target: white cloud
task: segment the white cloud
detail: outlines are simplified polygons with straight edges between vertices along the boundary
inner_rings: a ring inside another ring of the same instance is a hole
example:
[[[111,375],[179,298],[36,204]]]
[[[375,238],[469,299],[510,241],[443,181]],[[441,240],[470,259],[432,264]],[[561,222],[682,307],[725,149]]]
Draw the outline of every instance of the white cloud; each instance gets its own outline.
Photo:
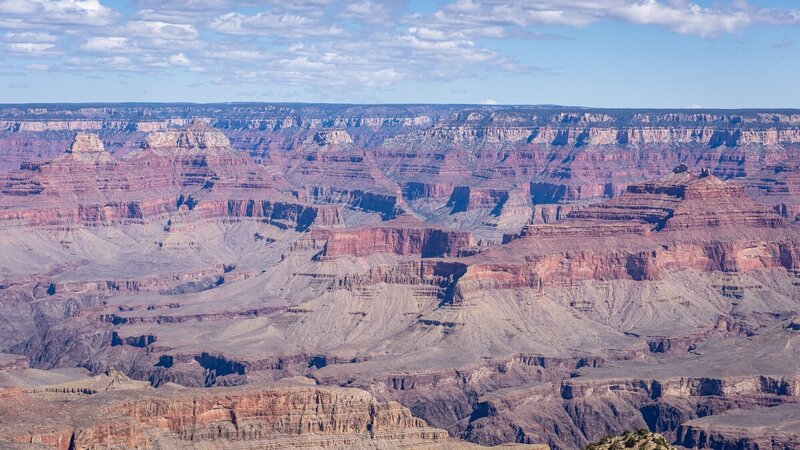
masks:
[[[155,39],[162,39],[172,41],[196,40],[200,36],[197,29],[194,25],[188,24],[178,24],[159,21],[132,21],[127,24],[126,30],[128,35],[144,37]]]
[[[227,49],[225,50],[216,50],[208,52],[206,56],[212,58],[216,58],[232,60],[258,60],[263,59],[268,55],[263,52],[255,50],[243,50]]]
[[[328,36],[341,35],[344,30],[336,25],[327,25],[319,23],[314,19],[296,14],[285,13],[281,14],[276,14],[269,12],[264,12],[248,16],[234,11],[217,17],[209,24],[209,28],[219,33],[233,35],[258,35],[278,37],[315,36]]]
[[[349,4],[345,9],[345,13],[353,15],[355,17],[372,16],[384,13],[385,9],[383,5],[367,0],[361,2]]]
[[[44,43],[53,43],[57,41],[57,36],[44,32],[8,32],[3,35],[3,40],[7,42],[21,42]]]
[[[459,33],[452,35],[447,35],[440,31],[427,28],[410,27],[406,34],[399,37],[399,44],[421,56],[437,59],[445,59],[460,66],[464,63],[477,63],[486,62],[498,58],[496,53],[487,49],[476,46],[474,42],[466,39]]]
[[[118,12],[101,4],[99,0],[0,0],[0,15],[7,16],[23,16],[28,23],[45,24],[66,24],[90,26],[102,26],[110,24],[120,16]]]
[[[312,89],[337,89],[344,93],[363,86],[384,88],[405,80],[473,78],[499,72],[553,73],[547,67],[521,67],[494,39],[556,39],[551,27],[585,27],[599,22],[658,27],[672,33],[712,38],[760,24],[790,25],[800,23],[800,11],[789,8],[764,8],[739,0],[477,0],[441,0],[437,10],[414,13],[406,0],[129,0],[124,15],[110,7],[107,0],[0,0],[0,57],[48,58],[63,54],[68,70],[158,73],[180,67],[199,74],[206,83],[281,83]],[[13,63],[28,70],[53,70],[54,62],[37,60],[32,64]],[[774,45],[776,49],[789,47],[793,41],[789,40]]]
[[[687,0],[522,0],[512,3],[499,0],[458,0],[446,4],[430,17],[419,16],[415,17],[430,27],[459,31],[471,36],[490,37],[502,37],[514,34],[526,36],[518,33],[528,28],[555,25],[581,27],[601,21],[615,20],[637,25],[658,25],[671,32],[711,38],[727,33],[735,33],[753,24],[800,24],[800,11],[792,9],[774,9],[753,7],[743,0],[738,0],[706,6]]]
[[[631,23],[644,25],[649,24],[659,25],[671,31],[683,34],[690,34],[705,37],[713,37],[726,33],[736,32],[753,23],[757,18],[753,12],[748,10],[721,10],[703,7],[693,3],[676,2],[670,5],[660,3],[656,0],[645,0],[614,9],[611,12],[614,16]]]
[[[127,52],[135,50],[130,44],[128,38],[122,37],[89,37],[81,47],[85,50],[96,52]]]
[[[179,53],[170,56],[168,60],[171,65],[176,66],[187,66],[192,65],[190,61],[183,53]]]
[[[378,2],[369,0],[348,4],[341,13],[340,16],[345,18],[373,24],[385,24],[389,23],[393,10],[389,2]]]
[[[356,79],[360,84],[372,87],[377,87],[388,86],[397,82],[405,78],[405,75],[394,68],[390,67],[372,72],[364,72],[356,74]]]
[[[496,100],[492,99],[485,99],[480,102],[480,104],[487,105],[497,105],[498,103]]]
[[[55,48],[55,44],[47,43],[6,43],[5,48],[11,53],[26,55],[30,55],[34,56],[51,54]]]
[[[99,64],[103,67],[119,69],[128,70],[134,67],[134,63],[129,57],[123,56],[112,56],[98,59]]]

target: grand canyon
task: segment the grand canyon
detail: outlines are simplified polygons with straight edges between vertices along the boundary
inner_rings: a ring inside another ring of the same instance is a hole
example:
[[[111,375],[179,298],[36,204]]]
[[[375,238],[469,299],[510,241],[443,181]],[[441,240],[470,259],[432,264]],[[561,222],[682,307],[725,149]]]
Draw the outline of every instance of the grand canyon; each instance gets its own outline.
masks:
[[[606,437],[642,429],[658,437],[649,448],[800,449],[800,165],[800,110],[638,110],[508,106],[265,104],[0,105],[0,447],[17,449],[142,448],[480,448],[490,446],[562,450],[583,448]]]

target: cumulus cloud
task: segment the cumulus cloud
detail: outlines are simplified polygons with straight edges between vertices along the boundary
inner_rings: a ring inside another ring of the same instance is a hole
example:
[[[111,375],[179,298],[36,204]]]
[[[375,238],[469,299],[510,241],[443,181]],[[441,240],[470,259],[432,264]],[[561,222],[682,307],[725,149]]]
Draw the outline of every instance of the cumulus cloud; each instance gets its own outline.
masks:
[[[177,54],[171,55],[168,59],[169,63],[174,66],[187,66],[192,65],[190,61],[182,52]]]
[[[57,41],[57,36],[46,32],[8,32],[3,35],[3,40],[7,42],[18,42],[49,43],[53,43]]]
[[[423,27],[410,27],[404,35],[399,36],[399,45],[421,56],[437,59],[449,60],[453,62],[480,63],[489,61],[498,57],[496,53],[487,49],[476,46],[474,42],[467,39],[459,33],[453,34],[446,34],[442,31]]]
[[[702,7],[693,3],[675,2],[671,4],[664,4],[654,0],[644,0],[644,1],[616,8],[610,12],[616,17],[634,24],[653,24],[662,26],[668,30],[683,34],[691,34],[703,37],[713,37],[725,33],[731,33],[736,32],[758,20],[757,14],[749,10],[728,9],[724,10],[707,7]]]
[[[128,38],[124,37],[89,37],[81,47],[85,50],[96,52],[129,52],[134,50],[130,43]]]
[[[235,35],[259,35],[275,37],[292,38],[299,36],[333,36],[343,34],[343,29],[335,25],[327,25],[319,23],[314,19],[300,15],[288,13],[278,14],[270,12],[259,13],[252,15],[245,15],[235,12],[231,12],[218,17],[209,24],[209,28],[219,33]]]
[[[0,0],[0,57],[14,61],[14,67],[27,70],[57,70],[63,67],[88,74],[95,71],[159,73],[180,67],[208,83],[229,84],[252,83],[278,83],[318,89],[339,89],[345,93],[362,87],[386,88],[405,80],[476,78],[492,73],[553,74],[553,68],[527,66],[512,58],[501,40],[563,39],[553,31],[604,23],[657,27],[672,33],[711,39],[758,25],[800,25],[800,9],[759,7],[744,0],[554,0],[442,0],[431,10],[415,11],[412,2],[397,0],[129,0],[125,9],[116,10],[109,0]],[[776,43],[774,48],[789,48],[793,41]]]
[[[501,37],[512,35],[520,36],[519,32],[525,28],[555,25],[582,27],[602,21],[618,21],[638,25],[658,25],[671,32],[710,38],[727,33],[735,33],[753,24],[800,24],[800,11],[791,9],[757,8],[744,1],[736,1],[705,6],[686,0],[523,0],[511,3],[499,0],[457,0],[446,4],[430,17],[416,16],[433,26],[460,30],[474,36]]]
[[[341,10],[339,15],[343,18],[360,22],[364,24],[375,25],[389,25],[393,22],[393,18],[398,16],[404,5],[403,1],[393,0],[383,0],[379,1],[373,0],[365,0],[353,2],[348,4]]]
[[[129,22],[126,28],[127,34],[131,36],[147,37],[153,39],[161,39],[179,41],[193,40],[198,38],[199,34],[197,28],[193,25],[189,24],[171,23],[159,21],[141,21],[137,20]]]
[[[101,4],[99,0],[0,0],[0,16],[15,17],[24,17],[26,22],[37,24],[68,24],[90,26],[101,26],[109,24],[119,17],[119,13],[112,9]]]
[[[30,42],[19,43],[13,42],[15,43],[8,43],[4,46],[9,53],[36,56],[46,55],[54,53],[55,45],[50,43],[28,43]]]

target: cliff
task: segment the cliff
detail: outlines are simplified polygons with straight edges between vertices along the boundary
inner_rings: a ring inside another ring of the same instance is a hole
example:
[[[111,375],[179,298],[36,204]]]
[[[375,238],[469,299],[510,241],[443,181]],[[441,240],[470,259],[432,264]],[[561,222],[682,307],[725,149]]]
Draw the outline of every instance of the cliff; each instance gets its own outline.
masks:
[[[800,116],[796,111],[637,111],[545,107],[390,105],[148,105],[0,106],[0,240],[0,383],[18,388],[3,393],[0,433],[7,439],[47,442],[51,447],[76,448],[103,441],[121,447],[253,447],[291,445],[387,448],[451,445],[442,432],[480,444],[548,442],[555,449],[577,449],[606,435],[648,426],[676,443],[681,425],[691,442],[747,442],[767,443],[763,436],[694,422],[736,408],[752,411],[798,401],[797,323],[790,321],[800,308],[800,230],[796,221],[795,157]],[[137,381],[110,376],[87,383],[60,383],[87,372],[99,374],[116,368]],[[276,380],[300,374],[327,386],[274,384]]]
[[[322,254],[327,257],[333,257],[345,255],[361,257],[377,253],[389,253],[399,255],[418,255],[422,257],[449,256],[456,256],[459,249],[476,245],[469,232],[462,231],[441,229],[427,225],[415,218],[408,216],[403,216],[397,219],[382,223],[378,226],[362,227],[346,230],[332,230],[324,233],[327,241]]]
[[[480,205],[492,197],[503,197],[504,184],[512,184],[529,193],[534,204],[577,202],[612,197],[630,184],[667,174],[676,164],[688,163],[694,171],[706,166],[721,179],[740,178],[754,181],[765,163],[789,161],[793,150],[800,146],[800,114],[793,110],[777,111],[651,111],[542,107],[395,105],[250,105],[110,105],[77,107],[53,105],[35,108],[8,106],[0,108],[0,142],[4,142],[0,170],[17,170],[21,164],[40,163],[60,154],[76,130],[97,133],[116,157],[137,151],[142,141],[150,148],[193,145],[197,148],[220,146],[220,137],[181,136],[177,128],[205,124],[225,135],[233,150],[276,166],[302,190],[325,187],[369,190],[377,184],[381,190],[400,193],[410,183],[458,186],[472,190],[488,189],[481,194],[467,194],[449,189],[441,195],[463,205]],[[489,212],[503,201],[492,199]],[[499,186],[478,187],[488,180]],[[416,196],[426,189],[413,191]]]
[[[800,407],[795,403],[752,411],[733,411],[723,414],[691,420],[681,425],[677,432],[677,443],[687,448],[720,448],[740,450],[774,450],[800,447],[800,427],[798,419],[800,415]]]
[[[315,205],[300,201],[281,177],[254,163],[246,156],[234,151],[225,135],[196,122],[184,129],[154,132],[149,134],[142,147],[121,159],[112,158],[96,135],[79,132],[64,154],[50,162],[23,166],[19,171],[0,175],[0,217],[5,223],[28,226],[68,227],[74,225],[98,226],[114,223],[136,223],[143,224],[170,220],[170,215],[185,210],[198,218],[257,219],[286,228],[306,230],[313,224],[334,225],[341,222],[341,213],[335,206]]]
[[[745,192],[744,186],[725,182],[708,173],[698,176],[691,173],[684,166],[676,169],[674,173],[661,178],[655,181],[629,185],[624,193],[609,201],[601,203],[569,213],[567,217],[571,219],[580,219],[625,222],[638,222],[648,224],[658,230],[670,230],[728,226],[758,226],[771,227],[782,226],[783,222],[770,207],[754,202]]]
[[[232,448],[255,447],[269,449],[301,446],[311,448],[424,448],[439,449],[476,447],[450,438],[445,431],[429,427],[407,409],[394,402],[382,403],[363,390],[315,386],[309,379],[286,380],[268,387],[253,386],[222,389],[187,389],[168,386],[156,389],[130,382],[117,373],[72,382],[62,386],[44,386],[30,389],[12,388],[0,390],[1,408],[7,419],[0,423],[0,443],[37,444],[44,447],[62,450],[77,448],[150,448],[167,446],[171,448]],[[88,388],[102,383],[103,389]]]
[[[486,248],[464,259],[468,267],[465,274],[457,280],[454,300],[484,289],[540,288],[557,285],[567,286],[581,280],[659,280],[668,272],[688,270],[734,272],[776,268],[795,270],[798,236],[772,209],[748,198],[742,186],[724,182],[709,174],[697,176],[682,169],[652,182],[630,185],[624,194],[610,200],[572,211],[557,223],[527,225],[518,236],[508,236],[504,245]]]

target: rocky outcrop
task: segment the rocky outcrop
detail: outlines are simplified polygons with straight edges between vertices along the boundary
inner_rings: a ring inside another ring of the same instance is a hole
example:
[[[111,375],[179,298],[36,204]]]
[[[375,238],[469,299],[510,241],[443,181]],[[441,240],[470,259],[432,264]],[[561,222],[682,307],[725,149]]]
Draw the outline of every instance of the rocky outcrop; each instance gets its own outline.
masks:
[[[396,195],[392,194],[377,192],[372,192],[361,189],[347,189],[315,186],[310,189],[309,198],[319,203],[330,204],[346,205],[354,209],[361,211],[378,213],[383,220],[389,220],[400,216],[404,211]]]
[[[321,185],[316,165],[323,161],[329,163],[325,181],[339,188],[345,187],[334,172],[349,179],[347,189],[368,187],[361,182],[373,178],[389,179],[390,184],[381,188],[400,192],[410,183],[475,187],[485,181],[529,185],[534,204],[573,202],[609,197],[623,190],[627,184],[666,174],[675,164],[690,161],[694,170],[705,166],[722,178],[754,178],[765,161],[785,160],[800,143],[796,111],[618,111],[532,107],[308,105],[262,105],[105,105],[81,108],[50,106],[43,108],[4,107],[0,112],[0,142],[4,142],[0,168],[12,171],[28,160],[37,164],[59,154],[75,130],[98,133],[118,157],[136,150],[142,140],[150,148],[190,144],[210,148],[223,142],[216,137],[181,136],[175,129],[204,123],[224,133],[236,150],[277,165],[304,189]],[[348,163],[349,169],[337,170],[335,162]]]
[[[259,448],[284,448],[298,446],[320,448],[464,448],[465,444],[450,438],[445,431],[429,427],[396,402],[381,403],[367,392],[355,389],[318,387],[308,379],[289,380],[267,387],[251,387],[205,390],[183,389],[167,386],[157,390],[126,381],[124,375],[99,376],[92,380],[71,382],[74,388],[51,386],[28,389],[13,388],[1,390],[3,413],[10,419],[0,424],[0,442],[37,445],[62,450],[73,448],[147,448],[167,446],[171,448],[192,448],[199,445],[220,448],[255,446]],[[67,409],[53,407],[59,400],[68,404]],[[104,388],[79,388],[82,384],[94,386],[100,383]]]
[[[87,163],[108,163],[112,161],[111,155],[106,151],[102,143],[97,135],[83,132],[78,132],[66,153]]]
[[[672,446],[665,438],[657,433],[652,433],[645,429],[641,429],[634,432],[627,432],[621,435],[607,437],[598,442],[593,443],[586,445],[586,450],[608,450],[620,448],[629,449],[654,450],[676,450],[676,447]]]
[[[154,131],[149,134],[143,143],[143,149],[163,149],[174,154],[174,149],[179,149],[189,151],[202,152],[212,149],[219,149],[220,152],[229,152],[233,154],[229,140],[223,133],[210,127],[202,122],[198,121],[182,129],[177,129],[158,131]]]
[[[685,167],[680,167],[672,174],[651,182],[629,185],[625,193],[609,201],[571,212],[567,217],[575,219],[646,223],[659,230],[672,230],[726,226],[752,226],[775,227],[783,225],[782,220],[768,207],[757,203],[748,197],[743,186],[724,182],[706,172],[699,177],[689,172]]]
[[[359,257],[379,253],[389,253],[399,255],[418,255],[422,257],[456,256],[459,249],[476,245],[470,233],[463,231],[438,229],[427,225],[412,217],[403,216],[395,220],[386,222],[378,226],[357,228],[350,230],[332,230],[325,233],[327,241],[322,254],[327,257],[333,257],[347,255]]]
[[[624,194],[605,202],[573,210],[556,224],[528,224],[519,235],[506,236],[504,245],[484,249],[466,258],[468,268],[455,287],[456,298],[467,298],[471,293],[487,289],[542,288],[549,286],[568,286],[580,280],[660,280],[666,273],[685,270],[733,272],[780,268],[795,270],[798,236],[777,214],[747,197],[742,186],[724,182],[707,173],[699,177],[682,169],[653,182],[630,185]],[[753,230],[745,235],[743,229]]]
[[[306,145],[329,146],[340,146],[353,144],[353,140],[347,132],[343,130],[327,130],[323,131],[318,131],[306,141]]]
[[[263,167],[255,164],[247,156],[234,152],[224,134],[199,123],[195,123],[182,130],[159,131],[149,134],[142,148],[121,159],[114,159],[107,153],[96,134],[78,133],[66,153],[48,163],[24,166],[22,170],[0,177],[0,190],[7,196],[0,200],[0,219],[9,224],[36,226],[68,227],[74,224],[96,226],[117,223],[136,223],[141,224],[171,220],[170,215],[177,213],[198,219],[222,218],[237,219],[257,219],[281,227],[305,231],[314,224],[335,225],[341,222],[341,212],[334,206],[308,204],[299,200],[280,179]]]
[[[797,220],[800,213],[800,203],[797,199],[800,192],[800,164],[790,158],[776,164],[765,167],[751,178],[745,182],[749,193],[763,203],[774,205],[774,209],[782,216],[790,220]]]
[[[800,447],[800,428],[798,420],[800,416],[800,408],[797,403],[783,405],[751,411],[731,411],[723,414],[691,420],[681,425],[677,432],[677,444],[687,448],[698,449],[702,448],[748,450],[776,450]]]
[[[486,444],[548,442],[557,449],[575,449],[609,434],[648,426],[675,441],[681,424],[736,408],[754,411],[798,399],[795,340],[800,282],[800,236],[795,222],[792,157],[800,146],[796,139],[800,118],[796,111],[633,111],[543,107],[280,105],[233,105],[0,106],[0,192],[0,350],[27,356],[0,358],[2,384],[23,378],[30,388],[45,369],[58,368],[58,383],[84,369],[96,374],[114,368],[159,389],[117,391],[71,385],[3,397],[27,406],[1,417],[20,417],[29,440],[76,448],[103,440],[122,447],[245,446],[288,444],[407,447],[439,444],[418,440],[431,430],[389,407],[394,436],[417,436],[381,445],[365,427],[389,400],[401,401],[414,415],[456,436]],[[322,383],[362,387],[382,401],[332,400],[328,388],[306,386],[314,399],[273,393],[274,379],[309,374]],[[213,389],[172,394],[172,383]],[[78,411],[83,419],[63,422],[55,411]],[[334,434],[290,433],[306,426]],[[780,322],[773,346],[761,341]],[[276,419],[266,410],[274,406],[291,412]],[[24,362],[32,367],[19,376],[8,375]],[[731,342],[729,351],[708,345]],[[349,429],[366,430],[352,438]]]

